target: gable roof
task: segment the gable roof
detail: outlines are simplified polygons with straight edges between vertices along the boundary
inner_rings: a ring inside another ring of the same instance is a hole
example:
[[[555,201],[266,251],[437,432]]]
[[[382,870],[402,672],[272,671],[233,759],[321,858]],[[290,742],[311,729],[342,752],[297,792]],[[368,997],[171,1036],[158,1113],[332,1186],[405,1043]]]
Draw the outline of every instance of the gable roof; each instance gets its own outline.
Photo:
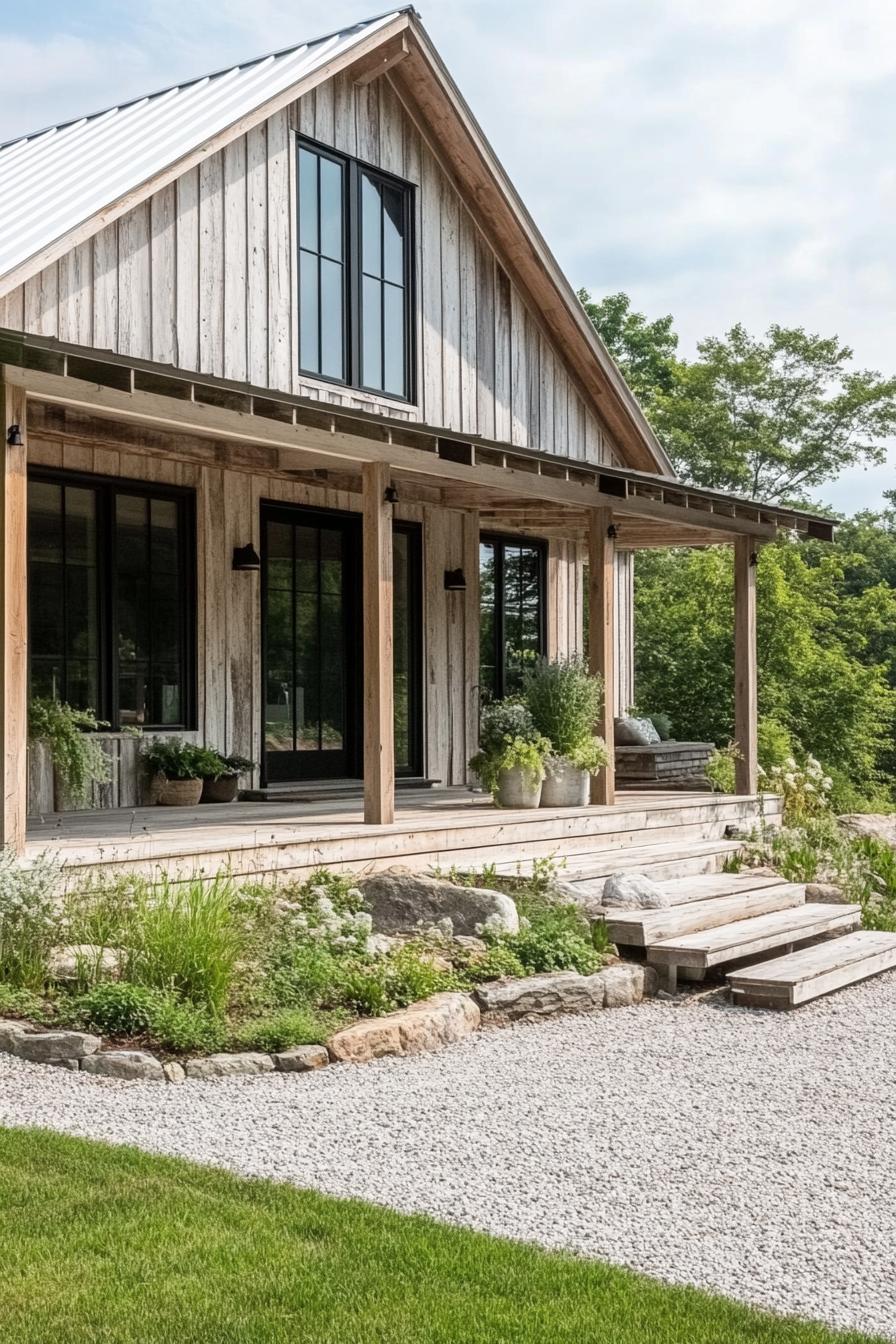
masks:
[[[512,275],[529,298],[632,466],[674,478],[674,469],[633,395],[424,30],[413,6],[405,6],[304,43],[0,144],[0,197],[4,202],[4,226],[0,240],[0,297],[226,144],[334,74],[400,38],[402,59],[389,70],[394,86],[458,186],[465,203],[488,237],[498,235]]]

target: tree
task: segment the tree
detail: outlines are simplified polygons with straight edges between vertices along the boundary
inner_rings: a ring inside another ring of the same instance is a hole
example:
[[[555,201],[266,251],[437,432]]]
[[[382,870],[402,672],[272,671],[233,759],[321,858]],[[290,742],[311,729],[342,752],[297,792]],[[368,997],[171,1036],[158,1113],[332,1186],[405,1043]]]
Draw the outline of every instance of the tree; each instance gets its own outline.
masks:
[[[762,340],[751,337],[740,323],[723,338],[709,338],[699,343],[697,359],[687,362],[676,355],[677,341],[670,316],[652,321],[633,311],[626,295],[616,294],[596,304],[581,290],[585,310],[638,395],[660,439],[679,473],[693,483],[775,503],[804,503],[813,491],[849,466],[885,462],[887,437],[896,430],[896,378],[885,378],[875,371],[853,369],[853,351],[834,337],[820,337],[801,329],[773,325]]]

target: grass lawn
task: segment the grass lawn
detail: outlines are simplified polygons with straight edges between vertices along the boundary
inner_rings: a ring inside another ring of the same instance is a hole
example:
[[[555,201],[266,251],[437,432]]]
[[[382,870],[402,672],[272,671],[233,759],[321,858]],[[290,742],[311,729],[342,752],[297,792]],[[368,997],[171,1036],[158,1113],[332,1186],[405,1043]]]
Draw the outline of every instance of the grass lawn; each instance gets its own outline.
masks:
[[[160,1344],[249,1344],[288,1341],[292,1344],[620,1344],[818,1344],[824,1341],[866,1341],[859,1334],[838,1335],[818,1325],[780,1320],[691,1289],[667,1287],[628,1272],[345,1201],[197,1167],[187,1163],[35,1131],[0,1131],[0,1339],[18,1344]]]

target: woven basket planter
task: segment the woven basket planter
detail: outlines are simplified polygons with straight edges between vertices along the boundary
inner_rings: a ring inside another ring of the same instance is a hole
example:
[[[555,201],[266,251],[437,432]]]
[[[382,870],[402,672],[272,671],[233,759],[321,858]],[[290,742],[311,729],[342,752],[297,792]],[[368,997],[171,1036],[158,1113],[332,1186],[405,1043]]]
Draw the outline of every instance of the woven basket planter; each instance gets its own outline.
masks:
[[[194,806],[198,804],[202,794],[204,781],[200,779],[180,780],[170,780],[164,777],[157,777],[157,785],[156,802],[163,806]]]

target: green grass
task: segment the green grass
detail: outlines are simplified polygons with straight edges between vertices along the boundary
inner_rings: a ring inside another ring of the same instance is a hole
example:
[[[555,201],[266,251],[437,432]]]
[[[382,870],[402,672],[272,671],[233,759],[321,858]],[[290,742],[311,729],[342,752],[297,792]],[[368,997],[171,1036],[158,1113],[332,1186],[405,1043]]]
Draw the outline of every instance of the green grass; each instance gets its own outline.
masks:
[[[604,1344],[820,1344],[824,1341],[868,1341],[856,1333],[839,1335],[818,1325],[778,1319],[690,1289],[667,1287],[628,1272],[376,1209],[271,1184],[247,1181],[180,1162],[35,1131],[0,1131],[0,1340],[14,1344],[290,1344]]]

